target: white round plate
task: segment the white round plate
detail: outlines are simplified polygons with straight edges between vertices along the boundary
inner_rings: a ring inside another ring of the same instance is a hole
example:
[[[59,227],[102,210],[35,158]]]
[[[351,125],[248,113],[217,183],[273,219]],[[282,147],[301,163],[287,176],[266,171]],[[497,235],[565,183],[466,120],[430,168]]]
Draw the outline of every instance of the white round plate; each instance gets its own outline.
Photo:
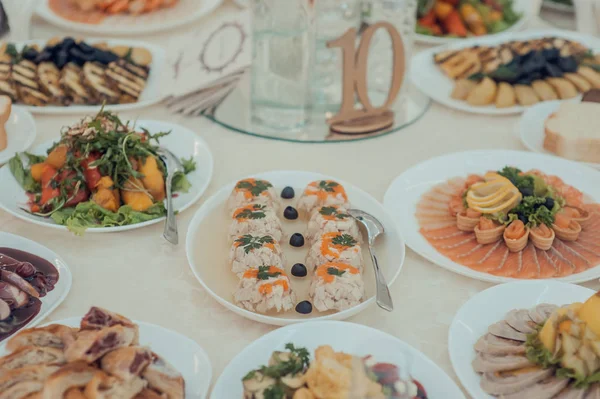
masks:
[[[548,0],[544,0],[541,6],[545,9],[573,14],[575,11],[575,9],[573,5],[564,4],[556,2],[557,1]]]
[[[7,136],[7,148],[1,151],[0,152],[0,165],[1,165],[9,161],[15,154],[15,153],[24,151],[28,149],[36,138],[36,127],[35,122],[32,116],[28,111],[21,109],[14,105],[11,110],[11,114],[5,125]]]
[[[543,145],[545,135],[544,130],[545,122],[550,115],[558,109],[560,105],[560,101],[549,101],[537,104],[527,109],[523,114],[517,126],[517,132],[521,140],[526,147],[533,152],[542,153],[558,157],[558,156],[546,150]],[[582,162],[582,163],[595,168],[600,168],[600,163],[588,163]]]
[[[164,88],[162,87],[167,70],[166,53],[162,47],[141,41],[110,39],[97,39],[84,39],[87,43],[91,44],[104,42],[111,46],[123,45],[121,46],[140,47],[149,50],[152,55],[152,61],[149,67],[150,69],[149,76],[144,89],[138,101],[133,103],[105,105],[105,109],[117,112],[142,108],[155,104],[163,100],[164,96]],[[99,105],[81,105],[59,106],[52,105],[46,106],[33,106],[17,104],[13,104],[13,108],[21,108],[33,113],[42,114],[64,115],[67,114],[93,114],[97,113],[101,106]],[[36,45],[42,48],[46,45],[46,40],[30,40],[21,42],[14,43],[18,50],[27,45]]]
[[[576,285],[545,280],[525,281],[498,285],[478,293],[467,301],[456,314],[450,327],[448,341],[449,353],[452,365],[462,384],[471,396],[478,399],[494,399],[494,397],[487,394],[480,388],[480,377],[473,369],[471,363],[475,356],[474,346],[478,339],[486,333],[489,326],[504,319],[507,313],[514,309],[529,309],[541,304],[547,303],[561,306],[575,302],[584,302],[596,291]]]
[[[53,12],[48,5],[49,0],[42,0],[36,11],[41,18],[63,29],[98,35],[127,35],[152,34],[172,29],[188,24],[209,14],[221,4],[224,0],[180,0],[176,6],[151,13],[135,16],[124,14],[109,16],[99,24],[88,24],[71,21],[60,16]]]
[[[285,344],[292,342],[296,347],[306,347],[314,359],[314,350],[322,345],[330,345],[335,350],[358,356],[372,355],[377,362],[384,362],[399,365],[408,362],[411,376],[422,384],[430,399],[460,399],[465,397],[461,391],[443,370],[419,351],[395,337],[370,327],[352,323],[336,321],[320,321],[293,325],[278,329],[265,335],[248,346],[231,361],[218,379],[212,392],[212,399],[239,398],[243,397],[242,379],[248,372],[267,363],[273,351],[284,350]]]
[[[71,288],[72,282],[72,275],[70,270],[66,263],[55,253],[49,249],[35,242],[20,236],[2,232],[0,232],[0,247],[16,249],[36,255],[52,263],[59,272],[59,279],[53,290],[47,293],[47,295],[40,299],[42,303],[40,311],[24,328],[30,328],[36,326],[54,310],[57,306],[63,302]]]
[[[170,135],[160,138],[160,144],[171,151],[179,158],[193,156],[196,163],[196,170],[186,175],[192,186],[188,193],[177,193],[177,197],[173,198],[173,206],[176,211],[182,212],[196,202],[206,190],[212,177],[213,169],[213,161],[212,154],[206,142],[190,130],[180,125],[167,122],[151,120],[137,120],[135,126],[145,128],[152,133],[172,131]],[[57,224],[50,218],[45,218],[33,215],[21,209],[28,201],[26,194],[11,174],[7,164],[0,169],[0,186],[7,189],[0,190],[0,208],[26,221],[42,226],[63,230],[67,230],[67,227]],[[89,228],[85,233],[102,233],[117,232],[135,229],[151,225],[163,221],[165,217],[155,219],[140,223],[115,227]],[[38,155],[46,155],[47,151],[58,139],[49,141],[34,148],[32,152]]]
[[[285,325],[309,320],[344,319],[359,313],[375,302],[375,283],[373,269],[365,243],[362,244],[365,263],[364,271],[366,298],[361,304],[340,312],[319,313],[315,310],[309,315],[300,315],[293,310],[279,314],[261,314],[252,312],[237,306],[233,300],[233,293],[239,280],[231,271],[227,264],[229,249],[227,233],[230,221],[225,210],[225,204],[237,180],[224,186],[201,206],[190,223],[186,241],[186,252],[191,269],[202,286],[213,298],[230,310],[237,314],[252,320],[273,325]],[[377,238],[375,245],[380,266],[389,285],[393,284],[400,272],[405,258],[405,249],[404,242],[393,220],[380,203],[369,194],[354,186],[341,180],[316,173],[301,171],[272,171],[251,175],[254,177],[270,181],[278,193],[286,186],[292,186],[296,191],[296,200],[309,182],[321,179],[329,179],[337,181],[345,187],[348,198],[353,207],[366,211],[379,219],[385,228],[385,234]],[[296,249],[291,247],[286,240],[281,242],[286,256],[286,272],[296,262],[303,262],[309,246]],[[308,222],[299,219],[293,222],[281,218],[286,233],[300,232],[304,234]],[[291,276],[292,286],[307,288],[311,278],[298,279]],[[307,300],[298,294],[297,301]],[[292,203],[284,201],[284,206]]]
[[[597,183],[600,177],[597,171],[581,164],[551,156],[518,151],[498,150],[484,150],[455,153],[433,158],[414,166],[397,177],[391,184],[384,197],[384,205],[393,217],[409,247],[431,262],[456,273],[475,279],[496,283],[515,281],[516,279],[480,272],[454,262],[437,251],[419,232],[420,228],[415,214],[417,205],[422,195],[436,185],[454,177],[464,177],[474,173],[483,173],[490,170],[498,170],[507,165],[517,167],[523,170],[539,169],[545,173],[559,176],[567,183],[587,194],[594,202],[600,202],[600,187]],[[593,280],[600,277],[600,265],[581,273],[554,279],[558,281],[577,283]]]
[[[523,29],[534,14],[534,7],[532,7],[531,0],[515,0],[513,3],[514,10],[521,13],[521,18],[507,30],[497,33],[489,34],[480,37],[495,37],[499,35],[515,33]],[[450,43],[460,42],[467,39],[462,38],[442,37],[433,36],[415,33],[415,40],[419,43],[434,45],[442,45]]]
[[[600,39],[574,32],[558,30],[544,30],[542,31],[530,31],[515,33],[508,36],[500,34],[491,36],[464,40],[441,47],[432,48],[418,53],[412,58],[410,76],[415,85],[424,93],[436,101],[451,108],[471,113],[479,114],[498,115],[517,114],[522,112],[528,107],[518,106],[503,108],[497,108],[493,105],[483,106],[471,106],[467,102],[453,99],[450,95],[454,87],[454,81],[446,76],[434,62],[433,58],[436,53],[452,49],[456,50],[477,45],[497,45],[509,41],[529,40],[544,37],[558,37],[577,41],[592,49],[600,49]]]
[[[206,398],[212,377],[212,367],[207,354],[201,346],[189,338],[176,332],[160,326],[144,322],[134,321],[139,327],[139,337],[140,345],[149,347],[182,374],[185,381],[185,398],[190,399],[202,399]],[[60,320],[45,324],[59,324],[71,327],[80,327],[81,317],[72,317],[67,319]],[[6,355],[6,351],[0,348],[0,356]]]

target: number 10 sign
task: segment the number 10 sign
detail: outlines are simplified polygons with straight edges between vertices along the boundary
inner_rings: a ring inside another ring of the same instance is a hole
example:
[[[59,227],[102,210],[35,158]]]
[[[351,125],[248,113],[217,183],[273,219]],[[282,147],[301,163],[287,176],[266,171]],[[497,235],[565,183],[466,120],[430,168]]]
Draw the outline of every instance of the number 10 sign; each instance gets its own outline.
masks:
[[[401,36],[393,25],[387,22],[379,22],[369,26],[362,34],[358,49],[355,48],[357,33],[355,28],[349,29],[344,35],[327,43],[328,48],[341,48],[343,56],[342,98],[341,107],[337,114],[327,120],[331,130],[339,133],[354,134],[362,134],[370,132],[375,132],[390,127],[394,121],[394,114],[390,107],[398,95],[404,79],[405,71],[405,63],[404,46]],[[381,106],[377,107],[373,106],[369,97],[367,85],[367,75],[369,50],[374,34],[379,29],[385,29],[391,37],[393,56],[392,75],[387,98]]]

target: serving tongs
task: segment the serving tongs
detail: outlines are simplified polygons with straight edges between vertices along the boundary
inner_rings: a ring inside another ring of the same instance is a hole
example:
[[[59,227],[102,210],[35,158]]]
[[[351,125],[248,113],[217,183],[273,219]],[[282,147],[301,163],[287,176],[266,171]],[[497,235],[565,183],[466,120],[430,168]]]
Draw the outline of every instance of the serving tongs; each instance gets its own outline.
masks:
[[[386,280],[381,271],[378,262],[374,247],[375,239],[380,235],[385,233],[384,227],[378,219],[364,211],[356,209],[349,209],[348,212],[350,215],[364,226],[368,234],[369,253],[370,253],[375,273],[376,281],[376,300],[379,307],[387,311],[393,311],[393,303]]]
[[[173,208],[172,197],[172,183],[174,175],[178,172],[184,173],[184,168],[179,159],[170,151],[163,147],[159,147],[157,152],[166,165],[167,176],[166,179],[166,203],[167,215],[163,235],[166,240],[172,244],[177,245],[178,243],[178,232],[176,216]]]

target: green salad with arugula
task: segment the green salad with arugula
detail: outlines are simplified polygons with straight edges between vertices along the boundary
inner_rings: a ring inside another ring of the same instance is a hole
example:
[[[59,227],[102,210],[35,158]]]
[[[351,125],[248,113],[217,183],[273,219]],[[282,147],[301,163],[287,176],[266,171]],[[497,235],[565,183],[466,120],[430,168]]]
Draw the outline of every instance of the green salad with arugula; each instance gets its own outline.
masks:
[[[15,155],[9,162],[9,168],[15,179],[26,192],[28,200],[24,209],[34,215],[49,218],[77,234],[81,234],[87,229],[130,225],[148,221],[167,215],[163,200],[166,196],[166,165],[158,155],[160,137],[168,136],[170,132],[151,133],[144,129],[136,129],[134,125],[120,120],[114,113],[102,110],[95,116],[85,118],[75,125],[63,129],[60,140],[50,148],[45,156],[23,153]],[[181,160],[185,172],[174,174],[171,190],[175,193],[187,193],[191,185],[186,175],[196,169],[195,161],[191,158]]]

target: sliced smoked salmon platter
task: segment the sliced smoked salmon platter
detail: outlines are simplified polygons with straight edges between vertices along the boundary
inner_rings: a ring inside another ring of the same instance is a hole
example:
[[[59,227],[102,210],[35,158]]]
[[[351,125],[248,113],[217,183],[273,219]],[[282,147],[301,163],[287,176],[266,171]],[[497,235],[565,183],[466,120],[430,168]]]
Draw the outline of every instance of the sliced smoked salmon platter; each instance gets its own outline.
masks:
[[[411,220],[410,231],[403,232],[409,246],[436,263],[462,274],[488,281],[506,281],[510,279],[556,279],[581,282],[600,276],[600,207],[597,190],[591,183],[600,181],[598,172],[570,162],[548,161],[548,157],[507,151],[480,152],[454,154],[428,161],[408,171],[394,182],[386,195],[385,205],[397,214],[396,223],[408,229],[407,219]],[[438,167],[432,165],[448,165],[440,170],[439,177],[424,184],[417,184],[427,178],[426,169]],[[487,153],[490,159],[481,157]]]

